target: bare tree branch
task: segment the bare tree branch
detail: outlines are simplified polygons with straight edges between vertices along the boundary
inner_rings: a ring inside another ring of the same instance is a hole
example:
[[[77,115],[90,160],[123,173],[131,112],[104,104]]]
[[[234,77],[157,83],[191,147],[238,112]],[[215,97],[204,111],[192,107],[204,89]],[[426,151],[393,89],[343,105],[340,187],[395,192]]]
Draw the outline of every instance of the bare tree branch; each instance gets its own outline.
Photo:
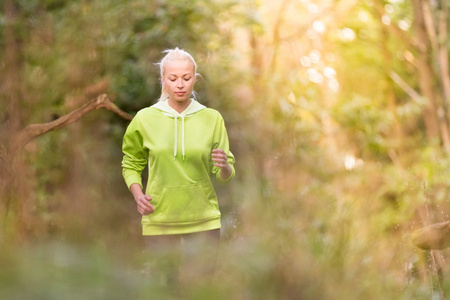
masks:
[[[390,78],[407,94],[415,101],[421,103],[423,102],[423,97],[418,93],[403,80],[394,70],[389,73]],[[444,144],[444,147],[447,152],[450,152],[450,133],[448,130],[447,122],[445,120],[445,112],[440,106],[437,110],[437,115],[439,123],[438,123],[441,133],[441,137]]]
[[[18,150],[22,148],[29,142],[35,138],[50,131],[60,129],[76,121],[89,112],[96,109],[104,108],[112,111],[116,113],[124,119],[131,120],[132,116],[125,112],[119,109],[116,105],[111,102],[106,94],[102,94],[84,105],[80,108],[65,115],[51,122],[40,124],[32,124],[21,130],[13,140],[11,144],[10,154],[14,157]]]
[[[399,87],[415,101],[421,103],[423,102],[423,97],[404,81],[396,72],[392,70],[392,71],[389,72],[389,76]]]

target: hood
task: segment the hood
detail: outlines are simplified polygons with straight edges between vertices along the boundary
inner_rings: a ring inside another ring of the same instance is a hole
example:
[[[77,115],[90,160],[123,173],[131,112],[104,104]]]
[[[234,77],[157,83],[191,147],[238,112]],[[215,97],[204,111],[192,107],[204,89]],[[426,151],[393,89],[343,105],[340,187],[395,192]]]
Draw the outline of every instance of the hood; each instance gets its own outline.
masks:
[[[166,100],[161,100],[151,106],[161,111],[166,116],[174,118],[174,160],[177,156],[177,150],[178,146],[177,143],[178,139],[177,124],[177,119],[180,118],[182,119],[182,149],[183,161],[185,157],[185,130],[184,119],[191,116],[197,112],[207,108],[194,99],[191,99],[191,102],[187,108],[183,112],[179,113],[168,104],[168,99],[164,99]]]
[[[189,105],[183,112],[179,113],[168,104],[168,99],[164,99],[166,100],[161,100],[151,106],[163,112],[166,116],[173,117],[188,117],[197,112],[206,108],[207,107],[203,105],[194,99],[191,99],[191,103]]]

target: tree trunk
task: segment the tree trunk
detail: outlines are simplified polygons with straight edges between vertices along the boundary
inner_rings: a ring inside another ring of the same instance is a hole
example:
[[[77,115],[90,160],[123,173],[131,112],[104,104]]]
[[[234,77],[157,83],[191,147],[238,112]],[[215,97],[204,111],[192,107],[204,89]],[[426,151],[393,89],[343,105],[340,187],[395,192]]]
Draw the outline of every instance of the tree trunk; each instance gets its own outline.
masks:
[[[450,76],[449,72],[448,49],[447,45],[448,33],[447,27],[448,25],[448,5],[447,0],[443,0],[445,1],[441,1],[441,9],[438,16],[438,39],[437,43],[438,51],[438,61],[440,76],[442,83],[444,103],[447,109],[446,108],[447,117],[449,114],[449,110],[448,112],[450,97]]]
[[[450,93],[450,88],[447,47],[446,43],[447,39],[447,5],[446,1],[442,1],[436,10],[432,10],[430,2],[422,0],[423,18],[426,31],[428,35],[428,40],[432,49],[431,55],[432,53],[431,65],[436,65],[437,70],[434,71],[437,84],[435,87],[436,102],[438,106],[437,114],[444,148],[447,152],[450,152],[450,136],[448,118],[448,100]]]
[[[34,124],[30,125],[18,132],[15,136],[11,138],[11,145],[9,152],[5,151],[0,154],[0,169],[4,184],[1,186],[0,195],[4,195],[5,199],[0,199],[0,212],[4,211],[4,223],[1,228],[6,229],[6,223],[13,224],[18,228],[19,233],[23,233],[30,230],[33,218],[36,218],[36,214],[30,215],[33,212],[35,204],[33,197],[29,195],[32,189],[23,186],[29,179],[28,173],[24,171],[26,168],[18,168],[22,163],[19,153],[31,140],[50,131],[60,129],[75,122],[89,112],[101,108],[105,108],[114,112],[123,118],[131,120],[132,116],[124,112],[111,102],[106,94],[102,94],[84,105],[80,108],[69,113],[51,122],[42,124]],[[80,186],[76,186],[77,180],[70,180],[69,184],[66,188],[70,191],[72,196],[76,197],[80,190]],[[71,176],[80,178],[83,176],[78,169],[71,171]],[[13,215],[15,218],[13,222],[9,221],[8,215]],[[76,147],[71,154],[77,159]],[[14,178],[20,178],[20,181],[14,181]],[[78,134],[77,129],[71,133]],[[74,140],[82,140],[75,137]]]
[[[0,192],[4,199],[0,204],[0,212],[9,212],[12,205],[16,207],[16,211],[20,213],[24,205],[26,194],[26,188],[23,187],[24,181],[20,179],[20,174],[25,173],[26,165],[20,160],[16,160],[13,167],[12,157],[9,156],[8,149],[11,141],[21,127],[22,119],[20,107],[22,96],[21,86],[22,54],[22,43],[17,26],[19,26],[19,11],[12,0],[7,0],[4,2],[5,24],[3,31],[4,37],[4,54],[2,62],[3,68],[1,76],[2,80],[1,98],[5,102],[6,112],[4,113],[5,123],[2,127],[1,136],[1,143],[6,146],[2,149],[1,157],[0,176],[2,184]]]
[[[443,142],[446,149],[450,150],[450,141],[448,133],[448,126],[442,119],[442,114],[444,113],[436,100],[435,89],[433,82],[435,75],[432,69],[429,57],[430,45],[429,36],[427,32],[424,15],[424,11],[423,0],[413,0],[414,22],[417,39],[417,48],[418,52],[417,63],[417,76],[419,79],[419,86],[422,95],[426,98],[427,102],[424,112],[424,119],[426,127],[426,132],[428,140],[431,141],[439,139]]]
[[[5,71],[3,76],[4,92],[5,99],[7,99],[8,105],[7,114],[6,133],[12,135],[20,129],[21,125],[20,102],[21,96],[20,75],[22,62],[21,61],[21,55],[22,51],[21,46],[21,42],[18,37],[16,25],[18,23],[18,12],[12,0],[6,0],[4,4],[5,16],[4,36],[5,40],[5,54],[3,62]]]

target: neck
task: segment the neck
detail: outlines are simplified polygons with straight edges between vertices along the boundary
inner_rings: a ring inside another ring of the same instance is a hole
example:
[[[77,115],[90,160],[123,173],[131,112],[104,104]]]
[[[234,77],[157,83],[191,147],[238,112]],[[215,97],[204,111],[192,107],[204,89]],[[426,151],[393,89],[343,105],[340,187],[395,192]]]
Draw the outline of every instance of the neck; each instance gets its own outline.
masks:
[[[191,101],[191,99],[189,99],[182,101],[176,101],[172,100],[169,98],[168,102],[169,106],[170,106],[179,113],[181,113],[190,105]]]

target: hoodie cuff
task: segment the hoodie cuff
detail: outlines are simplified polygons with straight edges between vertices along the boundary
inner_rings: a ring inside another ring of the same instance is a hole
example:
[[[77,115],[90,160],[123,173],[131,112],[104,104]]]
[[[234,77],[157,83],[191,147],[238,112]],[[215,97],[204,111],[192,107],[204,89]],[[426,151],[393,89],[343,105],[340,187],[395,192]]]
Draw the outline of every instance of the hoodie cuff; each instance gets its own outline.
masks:
[[[231,169],[232,169],[232,173],[231,174],[227,179],[223,179],[220,175],[220,171],[219,170],[216,174],[216,178],[219,182],[223,183],[227,183],[233,179],[235,175],[235,170],[233,165],[230,165]]]
[[[142,181],[142,180],[141,176],[133,174],[129,175],[124,178],[127,185],[128,189],[130,189],[132,184],[137,183],[143,188]]]

